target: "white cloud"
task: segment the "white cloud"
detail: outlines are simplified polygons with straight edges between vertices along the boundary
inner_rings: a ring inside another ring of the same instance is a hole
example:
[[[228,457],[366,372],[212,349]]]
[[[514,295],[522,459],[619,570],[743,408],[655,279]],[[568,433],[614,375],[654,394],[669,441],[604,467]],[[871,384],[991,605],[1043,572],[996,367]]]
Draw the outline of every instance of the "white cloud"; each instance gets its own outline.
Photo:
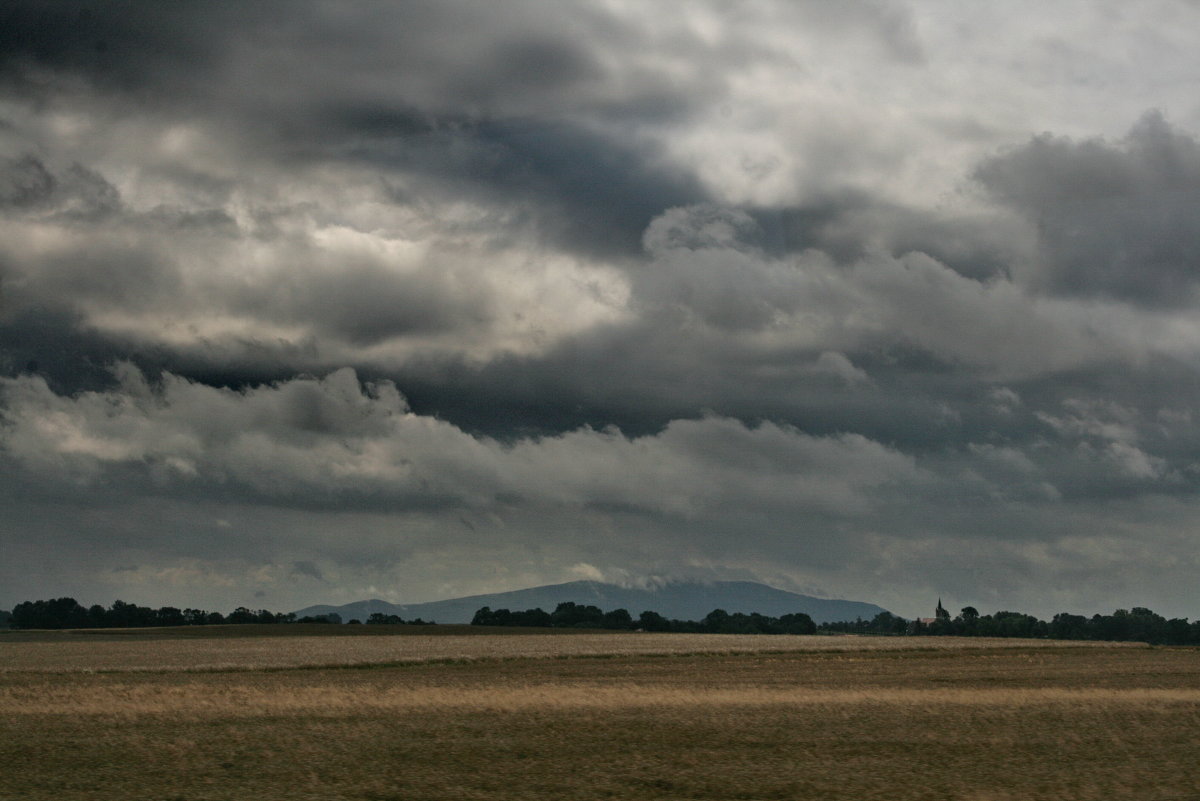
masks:
[[[3,450],[11,460],[43,476],[85,482],[103,480],[107,471],[132,470],[159,485],[228,485],[261,500],[338,504],[348,497],[400,510],[445,505],[483,510],[511,506],[585,508],[596,504],[688,518],[747,510],[818,510],[837,515],[860,513],[872,506],[871,491],[887,485],[920,480],[920,472],[909,458],[856,434],[819,438],[771,422],[752,427],[720,417],[674,421],[656,436],[628,437],[613,429],[584,429],[507,443],[469,434],[448,423],[412,413],[390,381],[361,386],[352,370],[344,368],[321,379],[300,379],[236,391],[209,387],[166,374],[157,389],[127,363],[118,369],[118,389],[59,397],[39,378],[0,379],[3,404]]]

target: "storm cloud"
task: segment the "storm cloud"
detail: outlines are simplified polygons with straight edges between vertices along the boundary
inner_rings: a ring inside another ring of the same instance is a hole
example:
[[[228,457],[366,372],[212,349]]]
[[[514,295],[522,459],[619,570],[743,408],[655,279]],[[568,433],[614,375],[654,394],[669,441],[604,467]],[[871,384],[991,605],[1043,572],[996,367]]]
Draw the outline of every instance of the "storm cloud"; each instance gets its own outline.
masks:
[[[0,11],[0,476],[0,604],[69,593],[82,601],[287,609],[372,596],[411,602],[564,580],[582,574],[640,581],[687,575],[755,577],[790,589],[862,599],[914,616],[940,595],[950,604],[1088,613],[1137,604],[1191,618],[1200,461],[1199,284],[1200,114],[1192,72],[1199,18],[1194,4],[1162,0],[1131,14],[1118,4],[764,3],[735,10],[715,3],[317,3],[8,3]]]
[[[1108,297],[1142,304],[1187,307],[1194,303],[1195,285],[1200,276],[1200,229],[1194,212],[1200,197],[1200,145],[1193,136],[1175,129],[1157,111],[1142,117],[1120,143],[1095,140],[1076,141],[1042,134],[1023,146],[988,160],[978,168],[977,177],[997,198],[1012,206],[1038,227],[1039,259],[1029,278],[1038,288],[1060,294]]]

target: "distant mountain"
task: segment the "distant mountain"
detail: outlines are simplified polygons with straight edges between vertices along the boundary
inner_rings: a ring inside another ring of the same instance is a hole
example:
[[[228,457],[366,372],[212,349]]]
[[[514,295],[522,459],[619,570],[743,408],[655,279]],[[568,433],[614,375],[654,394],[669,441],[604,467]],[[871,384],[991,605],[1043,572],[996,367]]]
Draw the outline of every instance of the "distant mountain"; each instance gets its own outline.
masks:
[[[576,581],[506,592],[415,604],[397,605],[380,600],[366,600],[338,606],[322,605],[312,606],[296,611],[298,617],[336,613],[345,621],[356,619],[364,621],[373,613],[397,615],[406,620],[415,618],[442,623],[468,623],[479,608],[522,610],[540,608],[551,613],[559,603],[568,601],[597,606],[606,611],[624,607],[637,619],[642,611],[651,610],[672,619],[699,620],[718,607],[728,612],[757,613],[775,617],[790,613],[805,612],[817,623],[870,618],[885,610],[873,604],[855,601],[822,599],[780,590],[763,584],[745,581],[675,582],[649,589],[630,588],[593,581]]]

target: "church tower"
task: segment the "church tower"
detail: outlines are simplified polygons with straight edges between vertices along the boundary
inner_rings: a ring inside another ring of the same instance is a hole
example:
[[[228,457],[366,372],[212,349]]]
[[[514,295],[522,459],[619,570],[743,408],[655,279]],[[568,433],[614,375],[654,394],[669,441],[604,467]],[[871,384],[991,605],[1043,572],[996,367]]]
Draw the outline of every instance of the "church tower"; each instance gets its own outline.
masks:
[[[943,620],[950,621],[950,614],[943,606],[940,596],[935,611],[935,620]]]

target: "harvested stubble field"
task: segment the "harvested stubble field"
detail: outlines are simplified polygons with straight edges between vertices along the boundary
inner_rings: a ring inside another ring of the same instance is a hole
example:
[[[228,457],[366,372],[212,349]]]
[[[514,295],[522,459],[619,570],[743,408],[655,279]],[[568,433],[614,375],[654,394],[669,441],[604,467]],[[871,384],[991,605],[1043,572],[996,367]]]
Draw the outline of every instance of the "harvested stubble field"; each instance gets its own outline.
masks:
[[[0,635],[0,799],[128,799],[135,801],[274,799],[779,799],[1074,799],[1160,801],[1200,797],[1200,653],[1193,649],[1053,642],[619,634],[425,634],[406,629],[407,636],[175,637],[168,635]]]
[[[354,666],[456,660],[673,654],[864,650],[959,650],[964,642],[947,638],[873,638],[838,636],[787,636],[592,632],[563,629],[482,629],[468,626],[338,626],[336,635],[317,630],[279,625],[210,627],[170,629],[83,630],[71,632],[14,632],[0,639],[0,672],[33,670],[41,672],[257,669]],[[1054,646],[1050,641],[1019,641],[1008,639],[975,639],[967,641],[971,647],[1022,648]],[[5,647],[6,643],[20,641],[21,647]],[[1127,642],[1118,647],[1142,647]]]

